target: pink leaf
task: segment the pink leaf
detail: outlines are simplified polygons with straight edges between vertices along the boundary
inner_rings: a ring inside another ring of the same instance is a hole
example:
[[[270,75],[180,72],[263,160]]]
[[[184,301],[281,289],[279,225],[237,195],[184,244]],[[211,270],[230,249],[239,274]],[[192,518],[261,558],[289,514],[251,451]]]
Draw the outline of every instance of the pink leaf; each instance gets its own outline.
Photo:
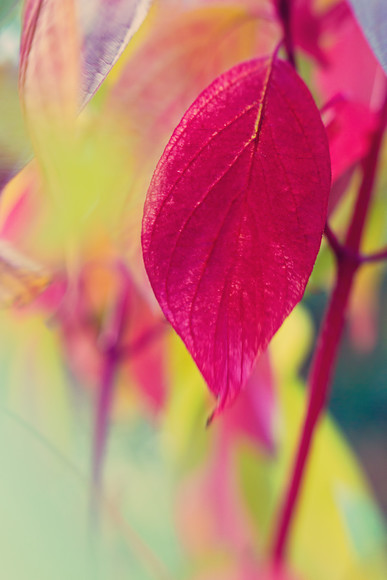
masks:
[[[370,145],[371,138],[377,122],[377,115],[364,104],[349,101],[343,97],[338,97],[325,107],[323,113],[323,119],[325,123],[329,143],[332,172],[332,185],[329,202],[328,214],[332,213],[347,190],[357,163],[361,161],[367,153]]]
[[[328,144],[319,113],[306,86],[290,66],[274,56],[240,64],[219,77],[204,91],[187,111],[168,144],[155,171],[146,199],[142,237],[144,261],[155,294],[166,316],[185,343],[212,391],[218,397],[218,412],[233,399],[247,380],[257,354],[264,349],[285,318],[301,298],[318,252],[325,221],[330,182],[330,170]]]
[[[129,287],[131,306],[123,339],[124,344],[121,356],[126,363],[131,374],[136,381],[148,408],[154,414],[162,410],[166,401],[167,389],[165,370],[165,332],[168,328],[163,318],[151,309],[148,302],[140,292],[132,279]]]
[[[226,548],[231,560],[238,560],[249,551],[250,544],[253,533],[249,519],[244,509],[238,477],[238,468],[234,460],[234,456],[227,440],[222,436],[215,438],[213,448],[205,464],[187,477],[180,488],[177,498],[176,515],[179,537],[181,537],[186,550],[195,556],[195,560],[207,558],[217,548]]]
[[[326,126],[330,149],[332,168],[332,180],[333,182],[367,154],[373,132],[375,129],[378,116],[367,107],[361,103],[356,103],[343,99],[334,104],[329,111],[330,115],[330,119]]]
[[[304,51],[315,59],[315,61],[324,67],[329,64],[326,52],[327,37],[333,29],[337,30],[342,24],[348,16],[349,9],[345,0],[339,0],[333,4],[321,5],[313,0],[297,0],[292,7],[293,15],[291,21],[293,29],[293,36],[295,45],[301,47]]]
[[[268,453],[274,453],[276,443],[274,429],[274,422],[276,411],[277,403],[274,389],[273,380],[268,354],[264,353],[258,358],[247,383],[232,407],[225,412],[222,423],[224,437],[231,442],[232,440],[241,435],[247,437],[264,448]]]
[[[356,16],[360,23],[367,39],[387,74],[387,41],[385,31],[385,27],[387,23],[387,5],[385,0],[369,0],[365,2],[361,0],[349,0],[352,6]]]
[[[347,16],[341,22],[333,23],[331,28],[326,30],[326,47],[325,54],[329,65],[314,72],[318,87],[322,97],[326,102],[340,94],[355,102],[360,102],[376,111],[380,107],[384,97],[384,73],[363,35],[353,15],[348,11]]]

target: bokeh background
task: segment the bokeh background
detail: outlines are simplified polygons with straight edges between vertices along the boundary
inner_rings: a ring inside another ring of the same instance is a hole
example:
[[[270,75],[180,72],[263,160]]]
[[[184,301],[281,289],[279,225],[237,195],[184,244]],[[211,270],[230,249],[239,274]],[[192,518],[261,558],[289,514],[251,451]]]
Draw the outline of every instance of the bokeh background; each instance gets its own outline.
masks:
[[[63,212],[54,210],[41,218],[35,199],[42,201],[32,165],[33,151],[18,97],[18,56],[21,25],[21,2],[3,0],[0,6],[0,187],[0,236],[22,253],[11,254],[8,246],[0,245],[0,259],[24,267],[25,254],[42,265],[34,280],[44,285],[45,269],[55,268],[55,283],[37,299],[3,309],[0,315],[0,556],[2,575],[9,580],[147,579],[238,580],[279,580],[267,567],[268,552],[305,405],[305,383],[315,341],[333,279],[334,267],[331,252],[324,242],[304,299],[279,331],[240,402],[206,430],[205,424],[214,404],[199,373],[181,343],[162,318],[148,291],[139,254],[139,234],[144,196],[154,165],[179,116],[203,87],[222,70],[252,54],[258,54],[272,39],[265,23],[247,20],[236,31],[229,23],[240,16],[241,6],[215,8],[212,2],[183,2],[176,4],[159,1],[109,77],[79,119],[84,135],[75,156],[64,159],[69,209],[62,229]],[[387,451],[387,281],[385,265],[365,266],[357,281],[329,404],[329,417],[323,420],[317,435],[290,546],[289,575],[280,580],[382,580],[386,577]],[[130,272],[128,319],[122,330],[129,344],[127,356],[116,371],[102,442],[96,444],[100,380],[104,365],[100,339],[122,284],[118,263]],[[387,148],[384,144],[380,174],[365,242],[366,251],[377,250],[387,242]],[[353,58],[345,46],[361,34],[346,11],[340,38],[342,60],[332,60],[332,78],[347,83],[340,71]],[[310,54],[299,51],[300,69],[321,105],[324,97],[325,68],[317,79]],[[346,195],[332,217],[334,227],[340,234],[345,228],[360,175],[353,173]],[[0,269],[0,300],[8,305],[19,284],[2,265]],[[101,205],[90,221],[84,220],[97,189]],[[76,247],[63,249],[73,222],[77,233]],[[18,206],[19,194],[32,190],[32,202]],[[355,45],[370,59],[364,39]],[[335,50],[334,34],[328,34],[324,41]],[[207,47],[221,47],[212,60]],[[170,113],[173,98],[178,111]],[[319,2],[320,9],[335,2]],[[184,49],[175,55],[173,45]]]

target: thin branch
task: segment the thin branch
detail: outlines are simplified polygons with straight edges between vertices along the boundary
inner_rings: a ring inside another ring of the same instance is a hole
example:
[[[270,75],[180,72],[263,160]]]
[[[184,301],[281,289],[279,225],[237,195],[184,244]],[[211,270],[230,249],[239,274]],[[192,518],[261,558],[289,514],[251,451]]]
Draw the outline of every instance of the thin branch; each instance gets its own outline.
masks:
[[[361,262],[364,263],[370,263],[380,261],[387,260],[387,248],[384,249],[380,251],[369,255],[365,255],[361,256]]]
[[[344,252],[345,254],[344,247],[342,244],[338,239],[336,235],[330,227],[328,222],[327,221],[325,226],[324,233],[324,234],[327,240],[337,259],[338,260],[340,260]]]

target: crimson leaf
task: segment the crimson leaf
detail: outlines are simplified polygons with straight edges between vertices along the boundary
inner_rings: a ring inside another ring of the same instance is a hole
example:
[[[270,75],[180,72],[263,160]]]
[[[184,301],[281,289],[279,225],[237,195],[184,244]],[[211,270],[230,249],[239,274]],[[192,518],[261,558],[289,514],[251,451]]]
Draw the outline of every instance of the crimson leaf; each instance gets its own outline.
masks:
[[[326,135],[319,113],[307,88],[291,66],[275,57],[258,59],[238,65],[216,79],[189,108],[174,133],[164,152],[153,176],[145,204],[142,238],[144,261],[155,294],[166,316],[185,343],[212,391],[218,398],[217,412],[233,399],[247,380],[257,354],[264,349],[285,318],[302,297],[318,251],[325,222],[330,182],[330,161]]]

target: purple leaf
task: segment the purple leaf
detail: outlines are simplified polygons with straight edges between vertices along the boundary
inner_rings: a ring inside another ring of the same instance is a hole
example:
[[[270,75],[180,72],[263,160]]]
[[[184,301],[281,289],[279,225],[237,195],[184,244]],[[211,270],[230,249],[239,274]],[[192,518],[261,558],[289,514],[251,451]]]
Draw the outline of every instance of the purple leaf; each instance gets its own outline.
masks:
[[[366,37],[379,61],[387,74],[387,36],[386,32],[387,28],[387,5],[386,0],[350,0],[350,3]]]
[[[125,48],[132,36],[137,30],[146,16],[151,0],[77,0],[81,26],[83,34],[83,55],[82,104],[86,103],[96,91]]]
[[[275,56],[240,64],[216,79],[189,108],[170,140],[155,171],[146,199],[142,237],[144,261],[155,294],[166,316],[185,343],[212,391],[218,399],[218,412],[235,397],[248,378],[257,354],[264,349],[285,318],[302,297],[318,251],[325,222],[330,184],[330,165],[327,139],[320,115],[306,86],[290,66]]]

